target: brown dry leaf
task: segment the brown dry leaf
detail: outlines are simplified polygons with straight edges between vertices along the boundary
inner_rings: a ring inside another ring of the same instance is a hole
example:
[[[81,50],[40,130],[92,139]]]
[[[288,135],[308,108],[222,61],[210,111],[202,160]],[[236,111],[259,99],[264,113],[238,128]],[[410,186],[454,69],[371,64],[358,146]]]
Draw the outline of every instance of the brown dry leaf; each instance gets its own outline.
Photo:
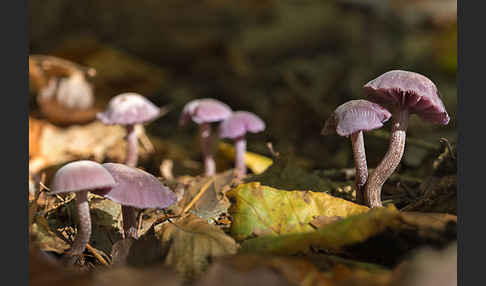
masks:
[[[207,183],[209,185],[202,196],[198,199],[188,211],[197,215],[202,218],[216,220],[220,214],[225,213],[230,205],[228,199],[223,195],[229,189],[233,179],[233,172],[229,170],[225,172],[219,173],[212,177],[193,177],[185,176],[177,178],[179,184],[187,186],[184,190],[184,194],[181,200],[177,204],[177,208],[176,213],[180,213],[198,194]]]
[[[125,154],[125,145],[126,143],[124,139],[126,132],[124,128],[120,126],[114,125],[109,126],[97,121],[86,125],[78,125],[66,128],[60,128],[46,122],[41,123],[32,119],[32,128],[33,136],[38,128],[34,125],[42,124],[40,135],[36,135],[37,137],[35,144],[32,144],[32,157],[29,163],[29,169],[31,173],[36,173],[45,168],[75,160],[90,158],[99,162],[103,161],[107,157],[115,161],[123,161]],[[141,147],[139,156],[143,157],[146,156],[147,151]],[[43,160],[39,164],[39,158]]]
[[[311,221],[308,223],[312,225],[312,226],[316,228],[320,228],[326,225],[337,221],[343,218],[339,216],[325,216],[321,215],[316,217]]]
[[[52,251],[60,254],[65,252],[66,250],[70,248],[70,245],[65,241],[56,235],[50,228],[47,220],[42,216],[38,216],[34,222],[31,227],[31,233],[34,237],[35,242],[41,250],[46,251]]]
[[[163,223],[155,226],[156,235],[159,237],[163,244],[169,244],[169,249],[165,260],[165,264],[174,267],[178,273],[189,279],[193,278],[203,272],[207,267],[209,263],[208,259],[213,257],[231,254],[235,254],[237,247],[236,243],[231,237],[227,235],[217,226],[211,225],[204,220],[193,214],[190,214],[173,223]]]

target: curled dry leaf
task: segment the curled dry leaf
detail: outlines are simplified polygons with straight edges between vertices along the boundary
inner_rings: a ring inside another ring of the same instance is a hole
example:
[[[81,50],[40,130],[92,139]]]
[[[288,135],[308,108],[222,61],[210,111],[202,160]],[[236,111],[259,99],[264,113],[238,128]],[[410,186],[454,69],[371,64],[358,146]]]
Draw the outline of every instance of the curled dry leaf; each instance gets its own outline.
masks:
[[[251,182],[253,183],[241,184],[226,194],[232,203],[229,211],[232,216],[231,234],[238,240],[241,240],[256,236],[267,235],[281,235],[291,233],[307,232],[315,229],[311,223],[315,218],[320,216],[333,217],[345,217],[369,211],[369,208],[321,192],[303,191],[292,191],[280,190],[266,186],[262,186],[257,182]]]
[[[235,241],[216,226],[209,224],[204,220],[194,215],[190,214],[173,223],[163,223],[155,226],[156,235],[159,237],[163,244],[169,244],[168,252],[164,263],[171,266],[186,279],[190,279],[195,277],[205,271],[209,263],[210,258],[223,255],[234,254],[236,253],[237,246]]]

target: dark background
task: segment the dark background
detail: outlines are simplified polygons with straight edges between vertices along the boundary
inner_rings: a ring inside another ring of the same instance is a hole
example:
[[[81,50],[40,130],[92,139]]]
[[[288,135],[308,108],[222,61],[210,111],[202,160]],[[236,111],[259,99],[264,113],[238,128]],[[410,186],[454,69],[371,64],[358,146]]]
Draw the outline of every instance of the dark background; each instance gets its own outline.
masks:
[[[407,137],[440,147],[439,139],[445,136],[451,143],[456,141],[456,120],[457,34],[456,1],[443,0],[411,1],[336,0],[330,1],[251,0],[241,1],[182,1],[178,0],[160,1],[139,0],[135,1],[96,1],[30,0],[30,34],[29,53],[52,54],[95,67],[99,74],[93,79],[98,106],[104,107],[109,98],[119,93],[130,91],[141,93],[160,106],[168,105],[169,114],[146,127],[150,133],[187,150],[194,149],[195,127],[179,128],[177,121],[184,104],[193,98],[212,97],[224,101],[235,110],[249,110],[261,116],[267,124],[265,132],[248,136],[248,150],[270,155],[265,143],[271,141],[276,150],[294,159],[297,164],[307,169],[353,167],[350,141],[336,135],[323,137],[320,133],[326,119],[337,106],[348,100],[364,98],[362,86],[386,71],[394,69],[410,70],[426,75],[436,84],[451,118],[449,126],[436,126],[423,122],[415,115],[411,117]],[[408,143],[401,171],[421,177],[431,173],[431,162],[438,153]],[[388,140],[371,131],[365,137],[369,167],[374,168],[388,147]],[[389,131],[389,123],[382,130]]]

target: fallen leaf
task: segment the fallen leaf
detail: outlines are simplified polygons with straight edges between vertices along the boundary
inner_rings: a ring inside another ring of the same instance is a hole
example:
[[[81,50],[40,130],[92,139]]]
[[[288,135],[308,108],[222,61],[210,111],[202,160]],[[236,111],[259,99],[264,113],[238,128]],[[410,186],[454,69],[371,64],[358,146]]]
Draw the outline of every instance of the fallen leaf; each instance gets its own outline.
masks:
[[[237,246],[235,241],[216,226],[208,224],[206,221],[192,214],[190,214],[173,223],[163,223],[155,226],[155,232],[163,244],[169,244],[169,249],[164,263],[171,266],[186,279],[191,279],[205,271],[209,263],[210,258],[223,255],[235,254]]]
[[[46,251],[52,251],[62,255],[66,250],[70,248],[69,244],[54,233],[50,228],[47,220],[42,216],[38,216],[35,221],[32,225],[31,232],[34,237],[35,242],[41,250]]]
[[[257,182],[241,184],[226,194],[232,203],[229,211],[232,216],[231,234],[238,240],[243,240],[253,236],[259,236],[263,234],[281,235],[285,234],[311,231],[314,229],[310,223],[318,216],[325,216],[330,217],[335,216],[344,217],[369,211],[369,208],[320,192],[304,191],[289,191],[276,189],[266,186],[262,186]]]
[[[255,174],[260,174],[264,172],[267,168],[273,164],[273,160],[267,157],[260,155],[256,153],[246,151],[244,160],[247,167]],[[235,151],[233,146],[224,142],[220,142],[218,146],[220,152],[230,159],[234,159],[235,155]]]
[[[225,192],[230,189],[230,186],[233,180],[233,174],[231,170],[225,172],[219,173],[211,177],[196,177],[184,176],[176,179],[176,184],[185,185],[184,192],[182,199],[177,204],[175,213],[179,213],[186,208],[197,195],[205,188],[207,188],[201,196],[194,203],[188,210],[188,211],[197,215],[202,218],[207,219],[216,220],[222,213],[226,212],[230,204],[228,200],[224,195]]]
[[[250,239],[244,241],[241,246],[240,253],[284,254],[290,255],[300,253],[308,253],[312,248],[323,249],[333,252],[338,252],[347,246],[364,241],[372,236],[382,232],[387,228],[392,227],[398,227],[400,223],[400,212],[393,207],[376,208],[362,214],[350,216],[336,222],[314,231],[299,233],[290,233],[277,236],[273,235],[269,235]]]
[[[107,286],[129,286],[152,285],[177,286],[182,286],[182,282],[181,280],[174,271],[162,265],[155,265],[148,267],[141,268],[125,267],[117,267],[108,270],[96,272],[93,277],[94,283],[88,285]]]

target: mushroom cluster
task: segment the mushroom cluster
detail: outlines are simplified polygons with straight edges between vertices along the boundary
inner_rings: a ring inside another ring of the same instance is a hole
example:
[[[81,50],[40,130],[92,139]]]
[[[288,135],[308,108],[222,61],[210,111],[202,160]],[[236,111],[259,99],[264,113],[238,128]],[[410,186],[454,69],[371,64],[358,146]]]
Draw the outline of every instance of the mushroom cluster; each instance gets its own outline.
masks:
[[[70,254],[79,255],[85,250],[91,235],[91,220],[88,201],[88,192],[90,191],[95,194],[105,197],[124,206],[128,206],[140,208],[156,208],[163,209],[168,207],[176,201],[176,195],[169,188],[165,186],[154,176],[144,171],[121,164],[115,163],[106,163],[102,165],[94,161],[82,160],[69,163],[58,170],[55,175],[52,183],[51,194],[70,193],[76,193],[76,205],[79,221],[77,235],[73,243]],[[125,235],[133,238],[137,238],[137,230],[135,217],[130,217],[134,212],[123,213],[123,226],[125,231]]]
[[[434,83],[426,77],[414,72],[399,70],[391,70],[364,85],[364,91],[371,102],[364,100],[350,101],[338,107],[324,127],[323,134],[328,134],[334,130],[341,136],[351,136],[356,170],[356,178],[357,200],[371,207],[382,207],[381,190],[384,183],[395,170],[399,164],[403,155],[405,147],[406,132],[408,125],[408,119],[411,114],[416,114],[425,121],[435,124],[447,125],[450,119],[442,101],[438,90]],[[391,125],[392,124],[389,148],[382,160],[369,177],[366,164],[366,157],[364,151],[364,144],[361,131],[366,131],[381,127],[391,116]],[[387,111],[383,106],[387,107],[391,112]]]
[[[235,143],[235,174],[240,178],[246,175],[246,166],[244,161],[244,157],[246,150],[246,145],[245,134],[248,132],[255,133],[263,131],[265,127],[263,120],[253,113],[245,111],[233,111],[228,105],[220,101],[210,98],[204,98],[191,101],[184,106],[179,122],[181,126],[185,125],[191,120],[199,125],[200,140],[204,163],[205,176],[213,176],[216,172],[216,166],[213,156],[213,152],[211,132],[211,123],[221,122],[218,133],[219,138],[227,138],[234,139]]]

